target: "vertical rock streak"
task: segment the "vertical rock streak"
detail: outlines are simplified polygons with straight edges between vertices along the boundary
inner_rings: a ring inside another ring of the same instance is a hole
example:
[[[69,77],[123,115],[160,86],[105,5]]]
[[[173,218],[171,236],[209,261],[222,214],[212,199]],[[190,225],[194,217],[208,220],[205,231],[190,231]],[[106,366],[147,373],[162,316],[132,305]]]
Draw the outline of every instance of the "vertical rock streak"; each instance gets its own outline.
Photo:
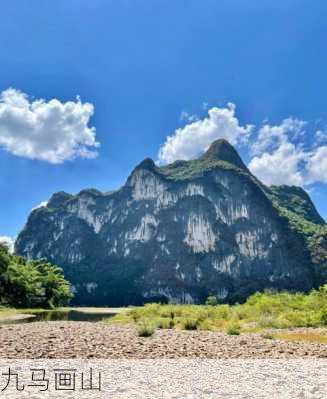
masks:
[[[304,265],[305,250],[274,208],[271,201],[257,185],[234,150],[230,159],[236,162],[238,170],[226,163],[229,159],[229,148],[223,143],[211,149],[209,158],[204,156],[197,161],[185,162],[165,168],[159,169],[149,160],[138,166],[121,189],[111,194],[103,194],[94,190],[86,190],[75,196],[64,193],[57,193],[49,200],[48,205],[32,212],[24,229],[16,241],[16,252],[31,258],[45,257],[63,267],[68,278],[73,282],[77,303],[118,305],[155,299],[189,303],[203,301],[206,295],[215,295],[223,300],[237,298],[242,293],[267,287],[308,289],[312,283],[309,272],[310,268]],[[215,157],[222,152],[224,162],[208,169],[205,162],[215,162]],[[315,216],[309,205],[302,207]],[[274,195],[282,195],[275,187]],[[296,256],[304,260],[301,265]]]

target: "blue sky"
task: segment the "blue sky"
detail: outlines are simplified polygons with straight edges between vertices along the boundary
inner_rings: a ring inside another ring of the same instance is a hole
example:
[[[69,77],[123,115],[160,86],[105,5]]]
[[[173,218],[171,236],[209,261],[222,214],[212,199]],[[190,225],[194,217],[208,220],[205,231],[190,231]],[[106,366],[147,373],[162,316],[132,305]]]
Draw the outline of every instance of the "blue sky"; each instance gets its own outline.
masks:
[[[223,0],[93,0],[21,1],[2,0],[0,7],[0,93],[0,236],[15,236],[23,226],[31,209],[59,190],[75,193],[88,186],[106,191],[120,186],[138,162],[148,156],[163,163],[180,157],[190,158],[205,149],[209,141],[223,135],[235,144],[251,169],[268,183],[301,184],[308,190],[322,215],[327,218],[327,142],[326,138],[327,122],[326,94],[327,90],[327,3],[298,0],[269,1]]]

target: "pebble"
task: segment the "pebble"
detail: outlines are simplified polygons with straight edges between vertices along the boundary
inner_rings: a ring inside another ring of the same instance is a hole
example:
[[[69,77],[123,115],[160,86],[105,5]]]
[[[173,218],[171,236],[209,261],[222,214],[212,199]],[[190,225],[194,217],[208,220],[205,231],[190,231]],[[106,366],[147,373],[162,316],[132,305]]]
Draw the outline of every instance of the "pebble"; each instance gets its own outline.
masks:
[[[131,326],[119,326],[97,323],[59,321],[57,322],[41,322],[25,323],[14,325],[4,325],[0,330],[0,358],[12,359],[16,358],[23,359],[57,358],[64,359],[74,358],[83,359],[150,359],[167,358],[172,359],[187,358],[227,359],[231,358],[252,359],[278,359],[327,358],[327,345],[317,343],[293,342],[266,339],[257,333],[244,333],[239,336],[230,336],[223,332],[201,331],[157,330],[153,336],[146,338],[138,337],[136,329]]]

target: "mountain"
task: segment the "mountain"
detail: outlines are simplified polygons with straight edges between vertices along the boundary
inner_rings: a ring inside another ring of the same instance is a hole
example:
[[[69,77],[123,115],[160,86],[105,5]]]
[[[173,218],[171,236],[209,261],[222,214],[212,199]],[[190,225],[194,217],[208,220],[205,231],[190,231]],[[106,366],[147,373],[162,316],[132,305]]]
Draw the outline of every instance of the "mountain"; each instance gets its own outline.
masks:
[[[240,301],[252,292],[266,288],[301,290],[305,291],[325,281],[327,276],[327,231],[325,222],[319,215],[308,195],[299,187],[279,186],[267,187],[251,174],[233,147],[226,140],[217,140],[198,160],[178,161],[160,168],[148,157],[134,169],[124,186],[117,191],[106,193],[93,189],[86,189],[75,195],[60,192],[53,195],[46,206],[33,210],[16,242],[15,252],[30,258],[44,258],[63,267],[66,276],[73,284],[76,304],[93,305],[116,305],[138,304],[156,300],[173,302],[202,303],[208,295],[216,295],[222,301]]]

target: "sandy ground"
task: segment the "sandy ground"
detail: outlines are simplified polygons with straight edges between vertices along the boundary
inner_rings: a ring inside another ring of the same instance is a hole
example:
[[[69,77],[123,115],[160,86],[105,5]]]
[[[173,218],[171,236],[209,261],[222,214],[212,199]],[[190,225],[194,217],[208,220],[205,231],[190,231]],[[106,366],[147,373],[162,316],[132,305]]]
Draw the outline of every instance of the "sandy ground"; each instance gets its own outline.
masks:
[[[25,385],[24,391],[17,392],[15,379],[1,394],[1,398],[52,399],[69,398],[90,399],[223,399],[326,399],[327,395],[327,361],[322,359],[280,360],[208,360],[192,359],[122,360],[41,360],[10,361],[11,370],[17,371],[19,386]],[[55,376],[63,373],[75,376],[64,389],[74,387],[72,391],[57,389],[58,381]],[[31,384],[31,368],[35,371],[35,375],[38,379],[38,385]],[[0,360],[0,370],[8,370],[8,362]],[[43,374],[35,370],[44,370],[44,378],[49,381],[48,388],[44,390]],[[95,390],[86,389],[90,382],[90,368],[93,373],[92,385]],[[86,391],[83,387],[81,378],[83,372]]]
[[[36,322],[0,326],[0,358],[15,359],[75,359],[152,359],[165,358],[169,359],[188,358],[219,359],[284,359],[327,358],[327,345],[322,344],[289,342],[264,338],[259,334],[242,334],[238,336],[230,336],[224,333],[204,331],[157,330],[153,336],[146,338],[138,337],[136,331],[133,327],[115,326],[102,323],[74,322],[61,321],[57,322]]]
[[[101,314],[105,314],[112,315],[121,313],[127,310],[127,308],[110,308],[106,307],[102,308],[98,307],[65,307],[61,308],[57,308],[53,311],[60,312],[69,312],[71,311],[83,313]],[[8,323],[26,319],[30,319],[36,317],[35,314],[21,313],[16,313],[9,315],[4,316],[0,314],[0,324]],[[51,311],[49,310],[43,309],[44,312]]]
[[[17,371],[19,386],[25,385],[24,391],[17,392],[15,379],[1,394],[1,398],[52,399],[85,399],[207,399],[326,399],[327,395],[327,360],[320,359],[282,360],[209,360],[191,359],[123,360],[42,360],[10,361],[11,369]],[[61,370],[66,374],[74,375],[66,389],[74,385],[72,392],[56,389],[56,375],[61,374]],[[39,381],[37,386],[31,384],[31,369],[45,371],[45,378],[49,381],[48,390],[44,390],[42,373],[35,374]],[[83,372],[86,388],[89,384],[90,367],[93,372],[92,384],[95,390],[83,389],[80,378]],[[8,370],[8,362],[0,360],[0,369]],[[101,372],[101,382],[99,376]]]
[[[18,321],[27,319],[31,319],[35,317],[35,315],[31,314],[22,314],[18,313],[16,314],[5,316],[0,316],[0,322],[2,323],[6,323]]]

